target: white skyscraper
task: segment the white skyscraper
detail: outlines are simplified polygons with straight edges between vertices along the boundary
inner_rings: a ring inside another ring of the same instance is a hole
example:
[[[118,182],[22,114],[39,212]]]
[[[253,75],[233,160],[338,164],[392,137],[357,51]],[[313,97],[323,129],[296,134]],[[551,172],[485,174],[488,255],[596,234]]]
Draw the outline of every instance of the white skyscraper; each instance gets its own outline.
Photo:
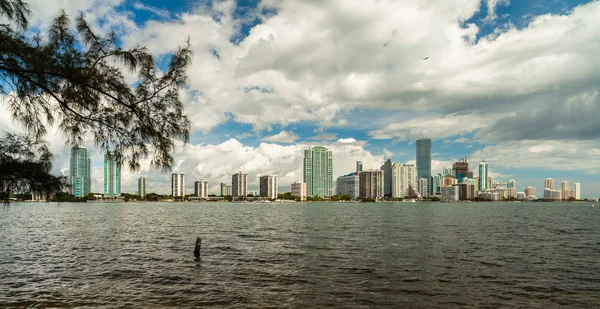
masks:
[[[488,164],[484,161],[483,161],[479,163],[479,191],[484,191],[490,189],[488,185]]]
[[[429,188],[429,183],[428,179],[424,178],[420,178],[419,180],[418,178],[418,187],[417,185],[420,195],[423,197],[429,196],[428,190]]]
[[[232,189],[231,196],[234,197],[238,197],[247,196],[247,174],[245,174],[240,171],[236,174],[232,174]]]
[[[409,185],[416,189],[417,185],[417,171],[416,166],[412,165],[408,165],[397,163],[392,164],[392,197],[397,198],[402,198],[409,195]]]
[[[264,175],[266,176],[261,176],[259,179],[259,195],[262,196],[266,197],[270,199],[277,199],[278,197],[278,176],[276,175]]]
[[[146,178],[142,176],[142,177],[139,178],[138,183],[138,194],[141,198],[145,198],[146,192]]]
[[[172,173],[172,196],[175,197],[184,197],[185,195],[185,173],[181,172],[176,172]]]
[[[208,180],[199,180],[194,183],[194,195],[197,197],[201,197],[205,198],[208,197]]]
[[[580,200],[581,199],[580,188],[580,183],[576,183],[578,182],[574,183],[575,198],[576,200]]]
[[[511,179],[507,184],[508,197],[515,197],[516,199],[516,193],[517,195],[516,188],[516,181],[513,179]]]

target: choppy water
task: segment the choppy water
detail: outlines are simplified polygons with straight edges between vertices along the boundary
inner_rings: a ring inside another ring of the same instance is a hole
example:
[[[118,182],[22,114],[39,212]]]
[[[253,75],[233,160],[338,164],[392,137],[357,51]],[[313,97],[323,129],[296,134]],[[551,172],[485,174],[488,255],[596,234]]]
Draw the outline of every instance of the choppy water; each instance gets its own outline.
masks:
[[[13,204],[0,210],[0,308],[74,308],[194,308],[207,307],[230,308],[384,308],[528,308],[581,308],[600,307],[600,208],[591,208],[589,204],[425,204],[222,204]],[[202,260],[194,261],[193,252],[196,235],[203,238]]]

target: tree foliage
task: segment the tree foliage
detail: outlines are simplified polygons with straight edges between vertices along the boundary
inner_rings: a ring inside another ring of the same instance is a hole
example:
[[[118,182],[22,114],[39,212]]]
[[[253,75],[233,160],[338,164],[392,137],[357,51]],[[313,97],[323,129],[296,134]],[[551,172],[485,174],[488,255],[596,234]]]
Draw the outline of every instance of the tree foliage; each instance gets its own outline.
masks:
[[[25,129],[29,142],[38,146],[43,144],[42,138],[47,132],[47,127],[56,126],[70,145],[80,145],[84,139],[92,138],[96,145],[103,150],[114,150],[118,157],[133,170],[139,169],[139,160],[150,157],[152,166],[166,170],[174,163],[171,154],[177,140],[186,142],[189,138],[190,122],[184,113],[179,94],[187,79],[186,70],[191,60],[191,51],[189,41],[172,53],[167,69],[163,72],[156,66],[156,62],[149,50],[142,46],[126,49],[119,46],[115,33],[98,35],[80,14],[72,21],[63,10],[51,22],[44,33],[32,34],[27,32],[29,8],[22,0],[0,0],[0,16],[10,23],[0,25],[0,92],[14,120]],[[40,167],[48,167],[49,153],[46,149],[37,156]],[[31,173],[23,173],[22,178],[39,177]],[[10,145],[11,140],[3,139],[4,145]],[[6,161],[1,161],[2,166],[6,166]],[[46,168],[39,171],[50,171]]]

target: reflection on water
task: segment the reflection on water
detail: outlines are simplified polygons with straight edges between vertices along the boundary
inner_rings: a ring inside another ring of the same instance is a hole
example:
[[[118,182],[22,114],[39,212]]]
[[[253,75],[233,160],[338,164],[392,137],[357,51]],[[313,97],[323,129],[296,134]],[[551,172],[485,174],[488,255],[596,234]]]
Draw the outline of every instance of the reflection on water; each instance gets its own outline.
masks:
[[[371,307],[448,308],[594,307],[600,305],[600,210],[581,204],[451,204],[322,204],[183,204],[161,203],[87,204],[13,204],[0,211],[0,307],[19,308],[30,306],[67,308],[80,307],[164,308],[205,307],[238,308],[325,307],[352,308]],[[203,237],[201,260],[195,262],[193,252],[196,236]]]

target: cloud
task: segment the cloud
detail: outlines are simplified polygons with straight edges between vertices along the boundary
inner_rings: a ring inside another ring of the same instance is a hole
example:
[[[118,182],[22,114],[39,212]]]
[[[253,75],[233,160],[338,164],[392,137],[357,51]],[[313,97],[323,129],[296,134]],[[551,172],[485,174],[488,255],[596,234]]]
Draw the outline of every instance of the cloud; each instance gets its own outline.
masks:
[[[273,142],[288,143],[292,143],[299,139],[299,136],[293,132],[283,130],[277,134],[265,137],[265,138],[261,139],[266,142]]]
[[[502,5],[506,6],[510,5],[510,1],[508,0],[486,0],[487,2],[487,6],[488,14],[486,18],[486,21],[491,22],[495,20],[497,18],[496,13],[496,7]]]
[[[136,1],[132,3],[133,8],[137,9],[138,10],[143,10],[148,11],[162,18],[168,18],[172,15],[166,10],[159,9],[148,5],[146,5],[138,1]]]
[[[308,138],[308,140],[323,141],[329,141],[337,139],[337,134],[333,133],[318,133],[320,134]]]

